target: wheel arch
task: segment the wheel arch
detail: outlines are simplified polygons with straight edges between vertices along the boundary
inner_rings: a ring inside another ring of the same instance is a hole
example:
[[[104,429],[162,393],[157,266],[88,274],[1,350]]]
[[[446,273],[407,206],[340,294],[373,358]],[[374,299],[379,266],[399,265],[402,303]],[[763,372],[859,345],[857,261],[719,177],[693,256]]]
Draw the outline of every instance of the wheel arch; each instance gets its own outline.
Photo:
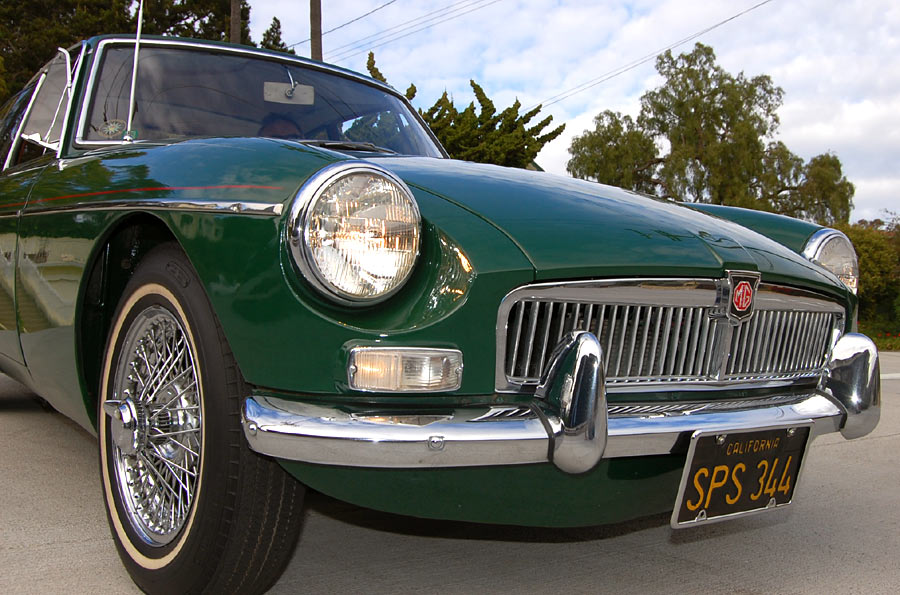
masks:
[[[149,213],[133,213],[120,218],[104,232],[86,266],[75,325],[76,347],[76,363],[83,389],[83,396],[87,413],[95,430],[97,429],[97,401],[104,351],[112,319],[121,296],[137,265],[152,248],[163,243],[174,242],[180,245],[175,234],[161,218]]]

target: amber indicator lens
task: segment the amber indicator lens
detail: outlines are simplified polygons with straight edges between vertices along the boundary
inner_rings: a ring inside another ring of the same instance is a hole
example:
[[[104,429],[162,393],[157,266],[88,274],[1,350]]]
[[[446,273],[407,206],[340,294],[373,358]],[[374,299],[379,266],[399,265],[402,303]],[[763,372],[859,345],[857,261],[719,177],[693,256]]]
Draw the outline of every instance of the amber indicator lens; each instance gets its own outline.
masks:
[[[748,431],[697,434],[693,437],[673,519],[673,526],[682,526],[775,508],[791,502],[807,444],[810,430],[808,426],[800,426]]]

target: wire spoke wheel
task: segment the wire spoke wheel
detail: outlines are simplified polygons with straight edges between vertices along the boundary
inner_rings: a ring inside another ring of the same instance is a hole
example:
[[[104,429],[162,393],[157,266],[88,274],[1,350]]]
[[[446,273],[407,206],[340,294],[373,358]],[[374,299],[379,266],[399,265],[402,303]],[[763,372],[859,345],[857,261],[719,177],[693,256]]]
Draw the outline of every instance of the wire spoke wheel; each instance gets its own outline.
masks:
[[[120,557],[136,584],[146,593],[262,593],[273,584],[291,558],[300,530],[304,488],[273,461],[252,452],[240,428],[240,409],[249,389],[194,268],[177,245],[166,242],[145,253],[125,287],[111,321],[102,367],[98,408],[98,426],[101,478],[111,532]]]
[[[139,314],[126,334],[114,382],[113,399],[105,401],[104,408],[110,414],[114,450],[113,455],[116,481],[132,527],[149,546],[166,545],[177,535],[187,519],[194,501],[202,453],[202,425],[200,399],[194,357],[181,324],[167,309],[153,305]]]

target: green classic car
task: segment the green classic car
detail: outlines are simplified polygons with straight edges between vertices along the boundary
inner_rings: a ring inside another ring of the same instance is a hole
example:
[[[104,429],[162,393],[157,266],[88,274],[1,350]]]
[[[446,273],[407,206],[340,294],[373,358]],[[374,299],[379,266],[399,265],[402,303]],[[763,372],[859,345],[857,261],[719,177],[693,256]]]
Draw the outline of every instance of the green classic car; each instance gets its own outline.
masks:
[[[113,540],[134,581],[147,592],[255,592],[271,586],[289,559],[298,535],[304,486],[361,506],[422,517],[553,527],[596,525],[670,511],[673,527],[694,526],[790,504],[810,441],[824,432],[862,437],[876,426],[881,408],[877,349],[856,330],[857,257],[845,235],[833,230],[776,215],[710,205],[685,205],[559,176],[451,160],[402,95],[375,80],[325,64],[251,48],[181,39],[104,36],[62,50],[0,111],[0,368],[98,437],[102,486]]]

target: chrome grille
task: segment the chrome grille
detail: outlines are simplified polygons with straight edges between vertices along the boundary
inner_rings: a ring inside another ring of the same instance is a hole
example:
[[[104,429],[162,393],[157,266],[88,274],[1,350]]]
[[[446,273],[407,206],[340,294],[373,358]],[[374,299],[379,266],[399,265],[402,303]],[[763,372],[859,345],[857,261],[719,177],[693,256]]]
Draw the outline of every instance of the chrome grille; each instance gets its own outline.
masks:
[[[536,385],[549,363],[552,351],[566,333],[577,329],[594,332],[603,348],[607,385],[611,391],[638,389],[650,385],[672,384],[686,386],[803,379],[819,376],[844,315],[841,306],[808,292],[764,284],[758,288],[754,317],[737,326],[718,315],[716,282],[711,280],[661,280],[657,279],[534,285],[514,291],[502,303],[498,320],[498,390],[519,390]]]
[[[731,342],[725,377],[733,380],[816,375],[824,364],[835,323],[836,314],[825,312],[769,311],[760,311],[748,322],[734,329]]]

